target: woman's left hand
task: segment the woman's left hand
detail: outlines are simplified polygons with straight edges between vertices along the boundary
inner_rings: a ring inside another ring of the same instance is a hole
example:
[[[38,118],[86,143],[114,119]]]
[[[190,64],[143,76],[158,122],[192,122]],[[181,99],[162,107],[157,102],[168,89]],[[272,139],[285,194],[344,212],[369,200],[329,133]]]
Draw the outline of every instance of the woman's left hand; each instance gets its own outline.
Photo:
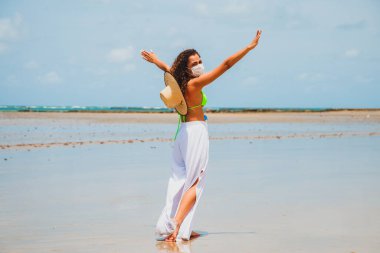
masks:
[[[252,50],[253,49],[256,47],[259,41],[262,31],[263,30],[257,30],[257,32],[256,36],[253,40],[248,46],[248,49]]]

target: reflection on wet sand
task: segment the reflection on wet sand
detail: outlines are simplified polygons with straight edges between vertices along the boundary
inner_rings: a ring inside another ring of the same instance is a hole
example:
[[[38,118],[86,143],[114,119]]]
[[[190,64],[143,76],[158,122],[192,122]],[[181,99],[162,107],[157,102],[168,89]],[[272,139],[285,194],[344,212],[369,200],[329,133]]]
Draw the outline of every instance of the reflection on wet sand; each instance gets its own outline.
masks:
[[[214,235],[235,234],[253,234],[257,232],[255,232],[245,231],[247,232],[242,231],[238,231],[216,232],[212,232],[198,231],[196,232],[200,235],[199,236],[195,236],[190,239],[189,241],[181,240],[174,242],[158,241],[156,244],[156,248],[158,253],[170,253],[174,252],[183,253],[191,253],[192,251],[191,243],[195,241],[197,238],[206,236],[207,235]]]
[[[160,241],[156,243],[157,252],[162,253],[166,252],[168,253],[175,252],[188,253],[192,252],[191,249],[191,241],[187,241],[171,242]]]
[[[208,232],[202,231],[196,231],[197,235],[198,233],[200,235],[194,236],[193,235],[189,241],[181,240],[174,242],[157,241],[156,246],[157,252],[162,253],[180,252],[181,253],[188,253],[192,252],[191,247],[191,243],[198,238],[203,237],[209,234]]]
[[[214,235],[225,234],[253,234],[257,232],[242,232],[238,231],[236,232],[211,232],[207,234],[211,234]]]

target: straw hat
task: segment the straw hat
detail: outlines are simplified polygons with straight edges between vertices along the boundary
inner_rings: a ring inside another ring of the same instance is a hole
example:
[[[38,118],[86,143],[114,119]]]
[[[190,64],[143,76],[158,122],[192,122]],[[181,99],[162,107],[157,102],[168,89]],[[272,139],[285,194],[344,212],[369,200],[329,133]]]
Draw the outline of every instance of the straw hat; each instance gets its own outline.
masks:
[[[180,87],[175,79],[169,72],[165,72],[164,75],[164,81],[166,86],[160,93],[160,95],[161,99],[168,108],[175,108],[178,113],[182,115],[186,115],[187,113],[187,107],[186,102],[182,93]]]

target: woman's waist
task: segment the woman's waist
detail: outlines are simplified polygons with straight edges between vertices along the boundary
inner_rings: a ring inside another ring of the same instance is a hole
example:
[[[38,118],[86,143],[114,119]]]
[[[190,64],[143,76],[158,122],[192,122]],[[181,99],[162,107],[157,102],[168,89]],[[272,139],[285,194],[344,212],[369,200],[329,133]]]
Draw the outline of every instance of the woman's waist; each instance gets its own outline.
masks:
[[[191,121],[181,122],[181,125],[194,125],[198,124],[207,125],[207,121],[203,120],[193,120]]]
[[[199,115],[195,115],[193,116],[191,115],[192,116],[187,115],[183,117],[181,117],[181,123],[184,123],[196,121],[207,121],[207,116],[203,114]]]
[[[198,126],[203,128],[204,127],[208,128],[208,126],[207,121],[203,120],[190,120],[192,121],[181,122],[181,124],[180,128],[181,128],[197,127]]]

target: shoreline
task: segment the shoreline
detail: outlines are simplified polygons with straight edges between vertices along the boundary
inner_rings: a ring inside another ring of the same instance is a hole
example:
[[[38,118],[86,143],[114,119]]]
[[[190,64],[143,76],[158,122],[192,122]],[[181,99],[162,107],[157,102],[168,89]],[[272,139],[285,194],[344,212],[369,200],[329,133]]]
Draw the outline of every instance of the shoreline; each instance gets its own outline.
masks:
[[[172,135],[178,122],[178,115],[174,113],[89,113],[35,112],[0,112],[0,150],[18,150],[55,147],[66,147],[73,148],[85,145],[120,144],[172,142]],[[380,136],[380,115],[380,111],[348,111],[314,112],[281,112],[229,113],[207,113],[209,127],[214,127],[210,134],[210,140],[214,141],[229,140],[267,140],[301,138],[320,139],[318,138],[373,137]],[[247,127],[230,133],[230,127],[238,127],[243,125]]]
[[[61,106],[49,108],[40,109],[26,106],[22,106],[28,109],[18,109],[8,110],[0,107],[0,113],[10,113],[15,112],[26,113],[30,112],[37,113],[100,113],[132,113],[155,114],[169,114],[176,113],[176,111],[171,109],[166,108],[142,107],[125,107],[125,109],[120,109],[109,107],[110,109],[98,109],[94,110],[86,109],[77,109],[71,108],[67,109],[57,108]],[[372,111],[370,112],[380,111],[380,108],[254,108],[238,107],[234,108],[224,107],[226,108],[221,107],[219,108],[204,108],[204,113],[268,113],[277,112],[281,113],[292,112],[313,112],[317,113],[324,112],[330,112],[349,111],[353,112],[358,111]]]
[[[283,123],[287,122],[300,123],[307,122],[314,123],[340,122],[344,123],[353,122],[373,122],[380,123],[380,110],[357,110],[353,111],[345,110],[340,111],[316,112],[229,112],[212,112],[214,113],[204,112],[208,117],[208,122],[217,124],[232,123],[237,123],[274,122]],[[38,120],[42,119],[55,120],[63,120],[90,121],[106,123],[152,123],[173,124],[178,122],[178,113],[167,113],[124,112],[123,113],[115,112],[100,113],[98,112],[11,112],[0,112],[0,125],[7,124],[9,120]]]

